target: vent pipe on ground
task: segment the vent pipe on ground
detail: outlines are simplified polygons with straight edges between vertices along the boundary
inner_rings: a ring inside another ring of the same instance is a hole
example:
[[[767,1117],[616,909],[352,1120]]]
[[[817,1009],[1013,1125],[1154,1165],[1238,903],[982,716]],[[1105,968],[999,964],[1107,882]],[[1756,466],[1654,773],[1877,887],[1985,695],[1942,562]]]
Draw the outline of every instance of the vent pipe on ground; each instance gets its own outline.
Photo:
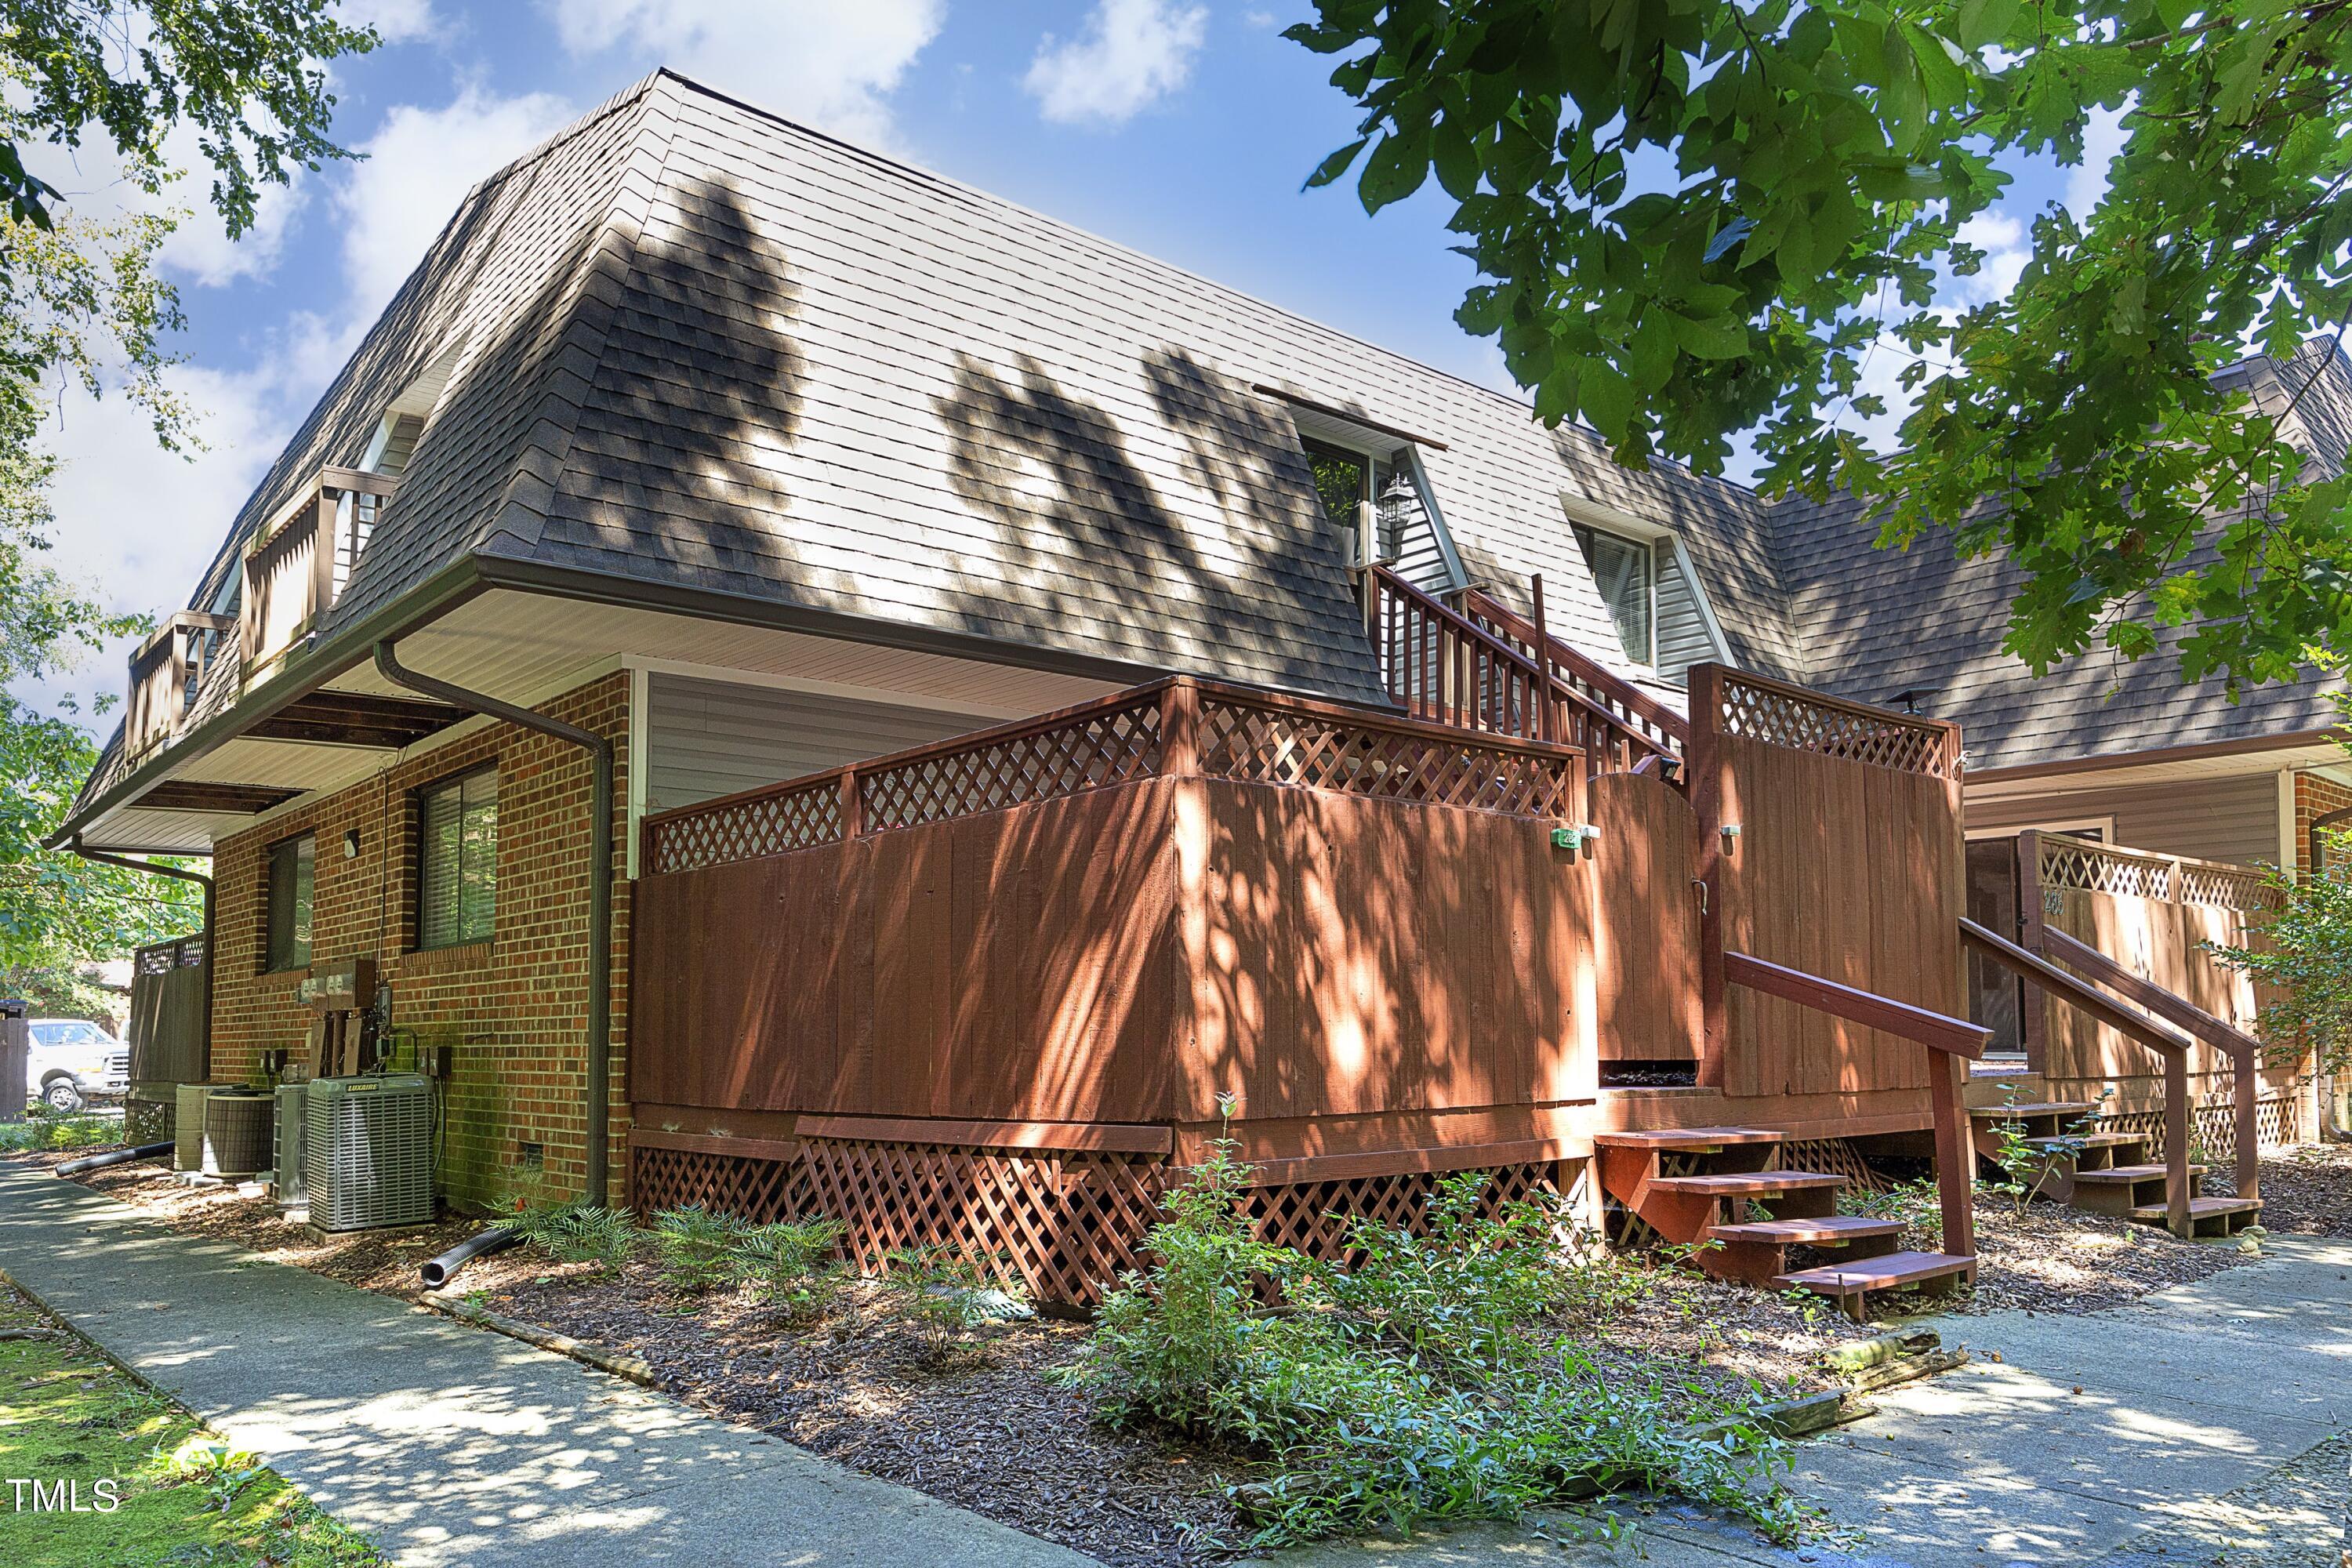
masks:
[[[602,1205],[608,1201],[611,913],[613,871],[614,747],[604,737],[513,703],[410,670],[397,662],[392,641],[374,644],[374,667],[393,685],[577,745],[590,753],[593,771],[588,948],[588,1003],[585,1098],[587,1201]]]

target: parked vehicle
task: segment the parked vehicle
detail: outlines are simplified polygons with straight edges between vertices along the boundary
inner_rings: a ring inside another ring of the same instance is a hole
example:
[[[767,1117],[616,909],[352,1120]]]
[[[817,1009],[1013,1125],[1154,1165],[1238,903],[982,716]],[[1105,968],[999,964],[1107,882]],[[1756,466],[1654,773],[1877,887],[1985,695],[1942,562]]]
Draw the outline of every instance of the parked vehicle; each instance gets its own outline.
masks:
[[[36,1019],[28,1022],[29,1053],[26,1078],[29,1093],[63,1114],[83,1110],[94,1097],[121,1097],[128,1089],[129,1048],[93,1022],[76,1019]]]

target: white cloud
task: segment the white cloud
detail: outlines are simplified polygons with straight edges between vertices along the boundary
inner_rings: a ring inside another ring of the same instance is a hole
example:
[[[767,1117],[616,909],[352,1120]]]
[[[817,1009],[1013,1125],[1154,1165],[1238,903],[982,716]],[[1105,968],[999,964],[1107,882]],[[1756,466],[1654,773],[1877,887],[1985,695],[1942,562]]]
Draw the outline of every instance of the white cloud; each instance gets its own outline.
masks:
[[[2023,222],[1997,207],[1977,215],[1958,226],[1958,238],[1986,252],[1984,262],[1974,276],[1950,279],[1948,297],[1968,307],[2005,299],[2012,292],[2032,251]]]
[[[415,267],[471,185],[528,150],[573,117],[574,110],[562,99],[543,92],[502,99],[467,84],[447,106],[435,110],[404,104],[391,110],[375,134],[358,149],[368,156],[350,168],[335,195],[350,293],[344,312],[362,325],[373,320]]]
[[[857,0],[854,5],[815,0],[541,0],[567,51],[578,58],[622,47],[753,104],[835,134],[885,147],[894,141],[887,97],[940,28],[943,0]]]
[[[1205,37],[1207,12],[1202,5],[1171,4],[1170,0],[1100,0],[1081,36],[1059,44],[1049,35],[1042,42],[1025,79],[1026,89],[1039,100],[1042,113],[1048,121],[1119,124],[1184,85]]]
[[[2082,163],[2069,171],[2063,202],[2078,222],[2084,220],[2102,199],[2109,184],[2109,165],[2121,152],[2126,139],[2122,122],[2125,109],[2093,108],[2084,130],[2084,156]]]
[[[439,35],[446,30],[446,24],[436,13],[432,0],[339,0],[336,19],[351,26],[373,26],[386,44],[409,42]]]

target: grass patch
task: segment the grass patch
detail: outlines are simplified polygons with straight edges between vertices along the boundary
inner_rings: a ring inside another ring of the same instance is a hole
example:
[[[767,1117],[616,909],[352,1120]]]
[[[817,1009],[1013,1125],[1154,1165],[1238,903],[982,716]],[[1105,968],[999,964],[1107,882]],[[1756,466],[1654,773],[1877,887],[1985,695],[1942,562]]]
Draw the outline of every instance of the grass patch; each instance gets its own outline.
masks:
[[[178,1568],[184,1564],[236,1564],[242,1568],[380,1568],[384,1562],[368,1543],[319,1510],[276,1473],[228,1447],[186,1412],[108,1363],[82,1340],[57,1327],[14,1292],[0,1291],[0,1329],[50,1333],[45,1338],[0,1341],[0,1561],[15,1568]],[[31,1487],[8,1486],[11,1477],[64,1484],[89,1512],[36,1511]],[[110,1512],[94,1511],[110,1490],[120,1501]]]

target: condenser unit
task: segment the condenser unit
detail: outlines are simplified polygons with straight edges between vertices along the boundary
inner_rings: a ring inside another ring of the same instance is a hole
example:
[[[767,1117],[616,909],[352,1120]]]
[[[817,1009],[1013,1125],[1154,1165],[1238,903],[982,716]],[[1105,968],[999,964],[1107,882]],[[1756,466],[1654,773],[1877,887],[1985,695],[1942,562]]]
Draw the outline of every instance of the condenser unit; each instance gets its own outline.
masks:
[[[432,1182],[433,1087],[421,1074],[320,1078],[307,1086],[302,1164],[311,1226],[331,1232],[429,1223],[434,1214]]]
[[[262,1169],[269,1154],[273,1100],[266,1091],[236,1085],[212,1089],[205,1097],[202,1114],[201,1172],[207,1176],[234,1179],[253,1176]]]
[[[277,1088],[273,1137],[275,1194],[280,1205],[290,1207],[304,1204],[303,1150],[308,1105],[308,1083],[289,1083]]]

